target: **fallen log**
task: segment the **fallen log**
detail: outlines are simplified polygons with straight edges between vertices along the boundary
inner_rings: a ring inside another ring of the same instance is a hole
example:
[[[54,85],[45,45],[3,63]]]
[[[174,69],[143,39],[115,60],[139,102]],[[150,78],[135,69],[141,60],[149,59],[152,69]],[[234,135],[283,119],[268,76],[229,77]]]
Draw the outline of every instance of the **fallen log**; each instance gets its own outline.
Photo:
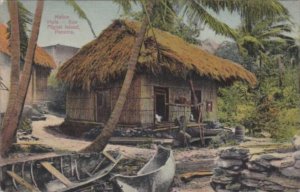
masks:
[[[190,181],[192,178],[199,177],[210,176],[214,173],[211,171],[196,171],[194,172],[190,172],[182,174],[179,176],[181,180],[185,181],[186,182]]]
[[[114,144],[134,145],[139,144],[147,144],[151,143],[158,144],[173,144],[174,140],[174,139],[157,138],[137,137],[112,137],[109,141],[109,143]]]

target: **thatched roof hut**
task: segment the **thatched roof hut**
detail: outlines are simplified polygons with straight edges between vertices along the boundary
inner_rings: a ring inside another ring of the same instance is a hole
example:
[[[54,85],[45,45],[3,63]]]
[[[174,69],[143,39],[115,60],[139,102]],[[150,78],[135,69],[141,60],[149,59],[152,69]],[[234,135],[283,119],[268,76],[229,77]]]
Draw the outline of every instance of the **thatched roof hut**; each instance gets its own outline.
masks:
[[[57,66],[56,65],[52,57],[45,51],[41,48],[42,47],[37,46],[34,58],[34,63],[40,66],[53,69]],[[0,24],[0,52],[1,52],[9,56],[11,55],[9,45],[8,35],[7,28],[4,24]]]
[[[153,29],[157,42],[155,42],[152,31],[148,31],[141,50],[137,66],[137,71],[130,88],[120,119],[119,124],[126,125],[151,126],[157,123],[160,116],[162,121],[171,122],[183,116],[189,119],[193,116],[195,120],[200,116],[193,104],[197,101],[197,106],[201,106],[202,115],[204,120],[217,120],[217,92],[218,86],[231,83],[236,80],[242,80],[253,86],[256,82],[256,77],[240,65],[213,55],[202,50],[198,46],[189,44],[180,38],[164,31]],[[67,93],[66,122],[71,122],[71,126],[64,126],[68,133],[77,133],[88,130],[87,122],[98,122],[105,123],[109,117],[117,100],[127,68],[127,63],[140,26],[138,22],[116,20],[94,40],[83,47],[70,59],[62,65],[58,72],[57,77],[67,83],[70,87]],[[192,79],[196,97],[192,96],[190,84],[187,80],[188,75]],[[83,123],[80,129],[79,122]]]
[[[44,50],[37,45],[34,57],[34,62],[31,79],[28,90],[26,98],[26,103],[29,104],[46,100],[47,98],[47,81],[51,71],[53,69],[57,66],[56,65],[52,57]],[[7,30],[7,26],[3,24],[0,24],[0,75],[3,79],[2,83],[9,87],[10,85],[11,61],[11,54],[9,44],[8,34]],[[9,95],[9,91],[0,91],[0,114],[6,111]],[[25,62],[22,58],[21,63]]]
[[[154,39],[151,31],[149,31],[145,40],[138,60],[137,73],[147,73],[156,75],[163,74],[170,74],[175,77],[186,78],[188,73],[193,73],[197,76],[210,78],[219,82],[229,84],[236,80],[242,80],[247,82],[251,85],[256,84],[256,77],[250,72],[245,69],[240,65],[213,55],[202,50],[198,46],[187,43],[183,39],[164,31],[158,29],[154,29],[155,36],[157,39],[157,45]],[[88,90],[116,79],[125,74],[127,68],[126,65],[129,59],[134,42],[140,27],[140,23],[131,21],[116,20],[105,30],[101,34],[98,38],[92,41],[80,49],[75,56],[66,62],[59,70],[57,77],[68,83],[72,87],[79,87]]]

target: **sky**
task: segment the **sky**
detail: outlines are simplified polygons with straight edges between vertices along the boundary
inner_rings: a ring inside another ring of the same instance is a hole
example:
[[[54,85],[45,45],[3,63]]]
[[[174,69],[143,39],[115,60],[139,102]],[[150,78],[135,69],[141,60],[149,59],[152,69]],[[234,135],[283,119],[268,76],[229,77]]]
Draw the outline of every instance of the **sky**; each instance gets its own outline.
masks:
[[[77,15],[70,6],[66,5],[65,1],[57,0],[46,0],[41,24],[40,37],[39,35],[38,44],[43,47],[56,44],[60,44],[77,47],[83,46],[94,38],[85,20],[79,19]],[[116,19],[120,18],[123,13],[119,6],[108,0],[79,0],[78,3],[85,12],[90,20],[97,35]],[[293,20],[298,27],[300,26],[300,0],[281,0],[282,4],[288,8]],[[220,12],[220,14],[215,16],[232,27],[237,27],[241,21],[237,13]],[[201,32],[199,39],[203,40],[207,39],[211,39],[219,43],[227,39],[222,36],[217,35],[207,27]],[[7,9],[6,0],[0,0],[0,23],[4,23],[8,21],[9,18]],[[22,0],[23,4],[33,13],[36,5],[36,0]]]

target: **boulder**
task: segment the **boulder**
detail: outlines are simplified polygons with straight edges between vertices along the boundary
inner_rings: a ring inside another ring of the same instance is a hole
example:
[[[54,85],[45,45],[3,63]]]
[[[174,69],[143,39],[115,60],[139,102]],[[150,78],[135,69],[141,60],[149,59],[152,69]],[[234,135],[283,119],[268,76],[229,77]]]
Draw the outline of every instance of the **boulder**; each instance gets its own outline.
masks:
[[[293,158],[296,160],[300,160],[300,150],[293,153]]]
[[[260,158],[256,159],[250,162],[252,163],[265,168],[267,169],[271,168],[271,164],[267,161],[263,159]]]
[[[297,169],[293,167],[289,167],[281,169],[280,170],[281,174],[287,177],[293,178],[300,179],[300,173],[299,169]]]
[[[241,182],[242,184],[248,187],[251,187],[256,188],[258,185],[260,181],[259,180],[249,179],[243,179]]]
[[[249,162],[246,164],[249,170],[253,171],[262,172],[266,171],[268,170],[264,167],[256,164],[252,162]]]
[[[300,169],[300,160],[297,160],[294,165],[295,168],[298,169]],[[300,170],[299,170],[299,171],[300,171]]]
[[[286,158],[285,158],[281,160],[278,160],[270,161],[270,163],[273,167],[280,168],[284,168],[293,166],[295,163],[295,162],[294,158],[290,157]]]
[[[241,172],[242,178],[247,179],[261,180],[260,181],[268,180],[268,178],[267,173],[263,172],[259,173],[247,170],[244,170]]]
[[[226,190],[233,191],[240,191],[241,187],[241,184],[239,183],[234,183],[226,185],[225,189],[226,187]]]
[[[218,167],[213,170],[213,174],[216,176],[220,176],[222,175],[226,176],[235,177],[239,175],[241,171],[236,171],[225,169],[223,169]]]
[[[227,160],[222,159],[218,159],[217,162],[217,166],[223,168],[237,170],[242,167],[243,163],[243,161],[239,160],[231,160],[227,159]]]
[[[261,183],[260,184],[259,188],[267,191],[273,191],[271,192],[276,191],[284,191],[285,188],[282,186],[278,184],[268,181],[265,181]]]
[[[258,158],[263,159],[267,161],[280,160],[281,160],[285,157],[279,156],[281,155],[269,154],[264,154],[262,155]]]
[[[229,159],[244,160],[248,159],[249,150],[248,149],[236,148],[232,148],[228,149],[220,151],[220,152],[219,156],[223,159]]]
[[[296,150],[300,150],[300,136],[295,136],[293,139],[292,143],[294,147]]]
[[[233,179],[232,177],[222,176],[214,176],[210,179],[215,183],[220,184],[228,184],[232,183]]]

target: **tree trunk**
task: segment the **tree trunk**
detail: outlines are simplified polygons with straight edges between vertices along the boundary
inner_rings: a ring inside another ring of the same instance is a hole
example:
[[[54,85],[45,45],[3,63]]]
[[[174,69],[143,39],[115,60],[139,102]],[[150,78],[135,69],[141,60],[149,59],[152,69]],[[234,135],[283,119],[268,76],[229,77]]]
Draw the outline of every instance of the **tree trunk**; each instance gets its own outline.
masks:
[[[144,16],[143,22],[141,26],[141,28],[137,36],[137,38],[133,46],[130,58],[128,63],[128,67],[122,87],[117,101],[112,112],[108,121],[105,126],[101,132],[101,134],[95,139],[93,143],[92,143],[81,151],[82,152],[89,152],[93,151],[100,152],[104,149],[116,128],[126,100],[135,72],[136,66],[138,59],[140,51],[146,32],[149,22],[147,16]],[[152,0],[148,1],[148,5],[147,9],[150,16],[152,13],[152,9],[153,5],[151,1]]]
[[[284,70],[285,70],[284,68],[284,64],[283,64],[281,56],[278,56],[277,60],[278,64],[279,77],[279,81],[278,83],[280,88],[282,88],[283,84]]]
[[[1,156],[5,156],[9,149],[13,143],[15,133],[17,129],[26,98],[27,92],[28,87],[30,82],[30,78],[32,73],[32,66],[37,42],[39,33],[40,25],[43,9],[44,4],[44,0],[38,0],[35,13],[31,36],[29,40],[25,58],[25,62],[21,77],[19,84],[19,88],[18,92],[17,97],[13,106],[12,115],[8,117],[8,122],[7,126],[3,127],[3,130],[1,136]]]
[[[18,5],[17,0],[11,0],[13,1],[8,1],[8,8],[10,17],[11,25],[10,47],[11,57],[11,64],[10,83],[9,98],[8,103],[8,107],[7,107],[3,122],[3,127],[7,126],[9,117],[12,116],[13,104],[14,103],[17,96],[19,80],[20,66],[20,39],[19,26],[19,22]],[[2,128],[1,125],[0,128]]]

